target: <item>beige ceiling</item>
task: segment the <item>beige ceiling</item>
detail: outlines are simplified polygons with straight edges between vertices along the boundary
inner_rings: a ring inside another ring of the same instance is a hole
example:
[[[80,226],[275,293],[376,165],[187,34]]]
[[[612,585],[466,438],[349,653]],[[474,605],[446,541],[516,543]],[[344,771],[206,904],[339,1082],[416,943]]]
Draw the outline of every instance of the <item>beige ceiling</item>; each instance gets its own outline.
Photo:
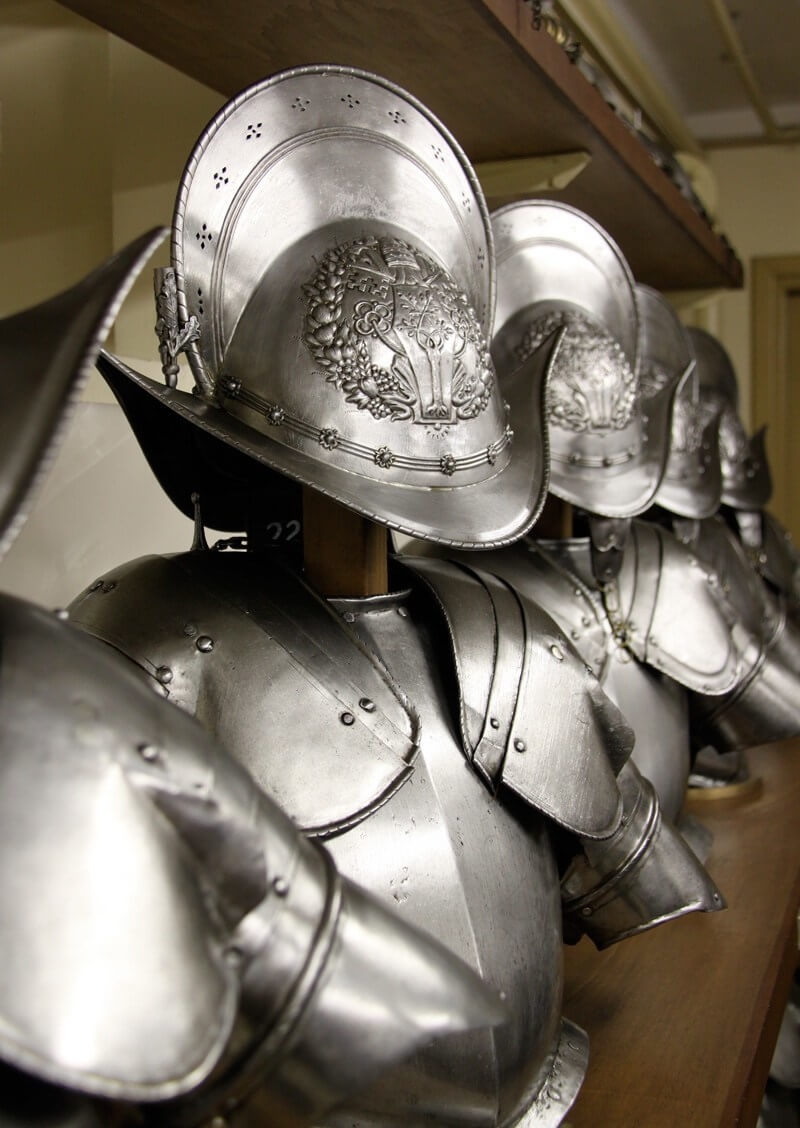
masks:
[[[608,9],[626,32],[698,140],[706,144],[732,139],[759,138],[763,133],[762,124],[748,96],[748,92],[712,12],[710,0],[605,0]],[[800,0],[725,0],[725,6],[758,86],[778,128],[800,126]]]

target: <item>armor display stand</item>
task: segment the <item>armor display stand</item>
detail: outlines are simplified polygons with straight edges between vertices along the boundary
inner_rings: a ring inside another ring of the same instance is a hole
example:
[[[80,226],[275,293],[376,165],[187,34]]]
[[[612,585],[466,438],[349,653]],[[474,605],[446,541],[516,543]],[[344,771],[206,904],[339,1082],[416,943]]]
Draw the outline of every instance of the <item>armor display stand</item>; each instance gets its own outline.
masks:
[[[312,489],[303,488],[303,544],[305,576],[308,582],[324,597],[358,598],[386,594],[388,590],[388,548],[386,528],[359,515]]]

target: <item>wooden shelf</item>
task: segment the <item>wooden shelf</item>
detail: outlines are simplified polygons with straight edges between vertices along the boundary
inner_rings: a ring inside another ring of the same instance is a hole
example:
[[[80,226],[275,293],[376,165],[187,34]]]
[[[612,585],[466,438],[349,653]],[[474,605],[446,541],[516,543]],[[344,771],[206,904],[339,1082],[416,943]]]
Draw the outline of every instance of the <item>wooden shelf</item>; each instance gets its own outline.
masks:
[[[800,739],[750,752],[751,773],[764,779],[761,797],[737,806],[706,804],[694,810],[715,836],[707,866],[728,901],[728,910],[713,915],[692,914],[598,954],[586,941],[567,952],[564,1013],[590,1032],[590,1064],[584,1087],[568,1119],[572,1128],[674,1128],[677,1124],[699,1128],[751,1128],[756,1124],[760,1102],[797,955],[800,877]]]
[[[619,243],[638,279],[665,291],[742,285],[742,268],[734,253],[695,211],[549,35],[532,30],[530,7],[522,0],[332,0],[291,0],[279,4],[256,0],[98,0],[67,0],[67,6],[227,96],[279,69],[306,63],[328,62],[374,70],[408,89],[440,116],[475,162],[584,150],[592,156],[589,165],[558,197],[595,217]]]

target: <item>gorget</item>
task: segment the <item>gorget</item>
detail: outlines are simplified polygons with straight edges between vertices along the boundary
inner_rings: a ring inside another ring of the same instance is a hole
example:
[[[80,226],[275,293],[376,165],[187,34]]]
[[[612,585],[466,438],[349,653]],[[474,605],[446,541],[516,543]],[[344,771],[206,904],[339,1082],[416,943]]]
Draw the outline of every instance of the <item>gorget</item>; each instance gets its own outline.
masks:
[[[561,1022],[561,910],[558,874],[545,817],[510,793],[506,772],[498,777],[496,799],[478,771],[465,771],[461,701],[479,701],[455,664],[447,620],[423,588],[410,595],[336,604],[340,615],[323,604],[294,577],[269,573],[259,557],[199,553],[167,560],[149,558],[117,570],[76,601],[73,619],[133,658],[153,680],[203,719],[271,792],[303,802],[307,824],[322,829],[338,867],[412,922],[419,922],[505,995],[512,1017],[504,1026],[449,1038],[431,1046],[327,1124],[511,1126],[525,1113],[527,1125],[559,1124],[579,1086],[586,1058],[583,1037],[565,1032]],[[509,709],[511,694],[497,717],[510,725],[511,755],[525,765],[528,750],[512,749],[519,730],[531,741],[531,762],[537,771],[549,750],[532,718]],[[593,750],[602,767],[585,778],[601,785],[613,772],[599,736],[614,736],[615,709],[610,713],[578,711],[599,733]],[[609,833],[620,819],[617,789],[610,809],[591,807],[587,828]],[[331,686],[319,673],[319,654],[335,654],[337,678]],[[364,789],[363,776],[371,770],[370,754],[378,763],[380,785]],[[358,712],[381,725],[358,741]],[[303,760],[303,787],[288,784],[296,760]],[[585,667],[575,660],[586,685],[587,707],[594,709]],[[548,715],[553,709],[551,686],[542,673]],[[334,822],[329,787],[341,798]],[[515,768],[510,777],[515,791],[524,772]],[[563,663],[547,650],[548,661],[560,669]],[[168,653],[172,678],[163,679]],[[387,762],[383,746],[391,747],[395,758]],[[564,792],[569,780],[552,781]],[[329,709],[325,689],[337,700]],[[198,645],[213,638],[211,650]]]

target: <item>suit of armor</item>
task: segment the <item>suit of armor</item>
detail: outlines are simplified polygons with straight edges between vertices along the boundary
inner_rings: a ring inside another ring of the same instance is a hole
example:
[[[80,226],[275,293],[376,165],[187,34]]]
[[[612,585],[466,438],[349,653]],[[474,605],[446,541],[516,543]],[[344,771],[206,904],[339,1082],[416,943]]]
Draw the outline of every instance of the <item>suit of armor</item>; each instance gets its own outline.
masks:
[[[4,971],[0,985],[0,1121],[11,1128],[40,1124],[69,1128],[129,1124],[310,1125],[348,1095],[438,1036],[503,1022],[506,1012],[497,994],[451,954],[340,875],[326,850],[306,840],[291,821],[191,717],[154,695],[134,665],[71,626],[66,612],[52,613],[0,594],[0,939]],[[2,545],[13,537],[43,459],[60,430],[65,407],[78,391],[125,290],[163,233],[139,239],[72,290],[0,324],[3,377]]]
[[[631,838],[616,777],[630,752],[630,730],[561,631],[537,605],[489,572],[458,566],[397,565],[388,595],[325,603],[296,573],[265,553],[208,551],[198,535],[195,552],[131,562],[92,584],[70,609],[73,621],[132,660],[154,687],[197,716],[310,836],[324,837],[338,865],[410,921],[421,922],[503,994],[511,1015],[504,1028],[433,1044],[325,1124],[557,1125],[574,1097],[585,1067],[586,1039],[561,1018],[561,902],[557,842],[574,862],[566,906],[573,932],[588,931],[602,944],[615,936],[606,923],[623,898],[627,932],[652,919],[633,888],[642,858],[659,868],[663,826],[650,793],[632,774],[624,788],[628,807],[643,813]],[[198,391],[191,397],[176,387],[169,363],[165,389],[107,356],[101,362],[165,488],[186,507],[186,486],[204,474],[226,530],[225,479],[232,457],[251,484],[250,508],[264,524],[276,471],[390,527],[453,545],[496,546],[521,536],[534,521],[544,497],[544,451],[535,427],[539,386],[559,340],[551,333],[501,400],[486,343],[494,299],[492,247],[485,205],[466,159],[440,124],[407,94],[373,76],[327,67],[288,72],[246,92],[223,110],[198,143],[182,181],[175,218],[174,274],[159,295],[166,308],[171,284]],[[720,907],[721,898],[696,863],[686,863],[697,907]],[[241,140],[254,116],[264,125],[270,159]],[[207,193],[212,169],[234,151],[224,192]],[[326,174],[300,208],[295,185],[314,171]],[[178,472],[163,454],[174,442],[190,459]],[[264,211],[285,216],[286,225],[264,231]]]

